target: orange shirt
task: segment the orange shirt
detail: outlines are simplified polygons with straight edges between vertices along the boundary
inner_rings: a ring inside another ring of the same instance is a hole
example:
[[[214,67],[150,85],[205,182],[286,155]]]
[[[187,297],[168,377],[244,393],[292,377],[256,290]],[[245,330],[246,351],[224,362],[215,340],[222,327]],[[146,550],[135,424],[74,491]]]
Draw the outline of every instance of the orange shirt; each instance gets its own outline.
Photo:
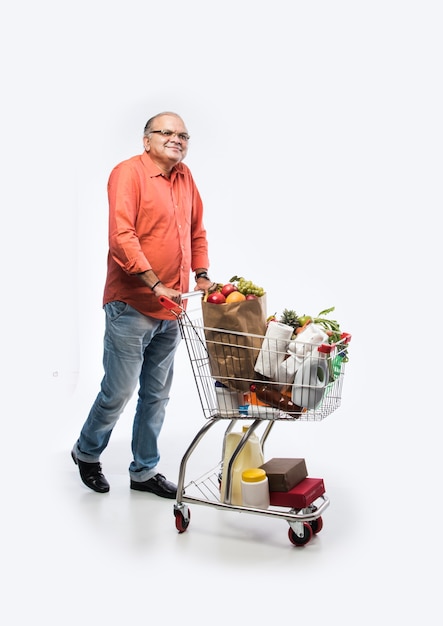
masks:
[[[124,301],[143,314],[160,319],[171,319],[175,316],[163,307],[150,289],[141,280],[136,274],[152,269],[164,284],[183,293],[189,291],[189,276],[191,271],[201,267],[208,268],[209,264],[206,231],[203,224],[203,207],[200,195],[188,167],[181,162],[173,168],[169,179],[164,177],[147,152],[119,163],[112,171],[108,183],[109,217],[109,247],[107,273],[103,300],[103,304],[116,300]]]

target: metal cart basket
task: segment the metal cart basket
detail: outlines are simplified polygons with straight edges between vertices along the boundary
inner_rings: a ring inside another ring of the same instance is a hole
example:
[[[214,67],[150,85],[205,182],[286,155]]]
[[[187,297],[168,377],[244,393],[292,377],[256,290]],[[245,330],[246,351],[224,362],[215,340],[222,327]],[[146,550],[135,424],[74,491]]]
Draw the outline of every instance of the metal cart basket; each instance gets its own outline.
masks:
[[[205,421],[185,451],[180,464],[174,513],[176,528],[180,534],[186,531],[190,522],[190,503],[284,519],[289,523],[288,537],[294,546],[305,546],[323,527],[323,513],[329,505],[329,499],[324,491],[299,506],[270,506],[266,509],[232,504],[232,477],[235,461],[255,431],[261,432],[260,441],[262,449],[276,421],[321,421],[340,406],[343,381],[351,336],[345,332],[335,344],[301,345],[302,356],[291,365],[289,356],[281,341],[259,336],[205,327],[201,315],[201,308],[190,313],[185,306],[179,306],[167,298],[161,296],[162,305],[176,314],[186,347]],[[186,474],[188,461],[204,437],[220,420],[228,420],[223,442],[238,422],[245,428],[240,440],[223,472],[224,442],[221,459],[213,468],[195,480],[188,480]],[[246,352],[257,365],[257,370],[250,378],[243,375],[241,355]],[[235,374],[220,376],[220,362],[228,363],[237,362]],[[281,364],[277,381],[265,375],[277,363]],[[183,300],[196,296],[202,297],[202,292],[191,292],[182,296]],[[222,496],[221,489],[222,472],[225,482]],[[245,340],[254,338],[253,348]]]

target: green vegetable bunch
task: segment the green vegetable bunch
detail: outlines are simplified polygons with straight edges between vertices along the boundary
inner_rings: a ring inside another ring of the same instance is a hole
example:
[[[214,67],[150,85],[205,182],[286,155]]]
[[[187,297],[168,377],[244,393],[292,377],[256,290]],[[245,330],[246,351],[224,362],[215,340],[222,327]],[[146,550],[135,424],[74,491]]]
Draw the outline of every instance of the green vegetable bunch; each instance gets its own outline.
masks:
[[[320,312],[317,317],[315,317],[311,320],[315,323],[320,325],[324,327],[326,331],[329,331],[328,334],[330,333],[329,338],[329,343],[337,343],[341,338],[341,332],[339,323],[335,320],[331,320],[325,317],[326,316],[334,311],[336,307],[331,307]]]
[[[335,310],[335,307],[331,307],[320,312],[315,318],[304,314],[300,316],[294,310],[284,309],[279,321],[294,328],[294,335],[296,330],[312,322],[324,327],[329,337],[329,343],[335,343],[341,340],[341,332],[339,324],[336,320],[330,320],[327,316]]]

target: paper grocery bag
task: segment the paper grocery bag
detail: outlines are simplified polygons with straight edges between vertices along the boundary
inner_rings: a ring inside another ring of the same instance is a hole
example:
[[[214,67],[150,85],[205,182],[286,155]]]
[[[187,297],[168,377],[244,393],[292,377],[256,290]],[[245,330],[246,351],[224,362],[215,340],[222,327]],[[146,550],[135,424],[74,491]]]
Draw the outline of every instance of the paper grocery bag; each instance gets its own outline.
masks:
[[[215,379],[230,388],[245,392],[249,391],[251,382],[255,380],[254,366],[261,348],[266,330],[267,311],[266,294],[259,298],[226,304],[217,304],[202,302],[202,310],[205,335],[211,373]]]

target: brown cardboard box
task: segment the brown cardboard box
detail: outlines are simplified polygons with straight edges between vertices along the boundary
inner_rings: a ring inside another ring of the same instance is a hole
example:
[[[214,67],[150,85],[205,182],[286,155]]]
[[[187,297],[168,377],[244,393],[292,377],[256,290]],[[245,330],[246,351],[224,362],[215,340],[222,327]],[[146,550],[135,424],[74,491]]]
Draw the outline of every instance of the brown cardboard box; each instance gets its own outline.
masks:
[[[301,458],[272,458],[260,467],[266,471],[268,479],[270,492],[286,492],[290,490],[296,485],[308,476],[305,459]]]

